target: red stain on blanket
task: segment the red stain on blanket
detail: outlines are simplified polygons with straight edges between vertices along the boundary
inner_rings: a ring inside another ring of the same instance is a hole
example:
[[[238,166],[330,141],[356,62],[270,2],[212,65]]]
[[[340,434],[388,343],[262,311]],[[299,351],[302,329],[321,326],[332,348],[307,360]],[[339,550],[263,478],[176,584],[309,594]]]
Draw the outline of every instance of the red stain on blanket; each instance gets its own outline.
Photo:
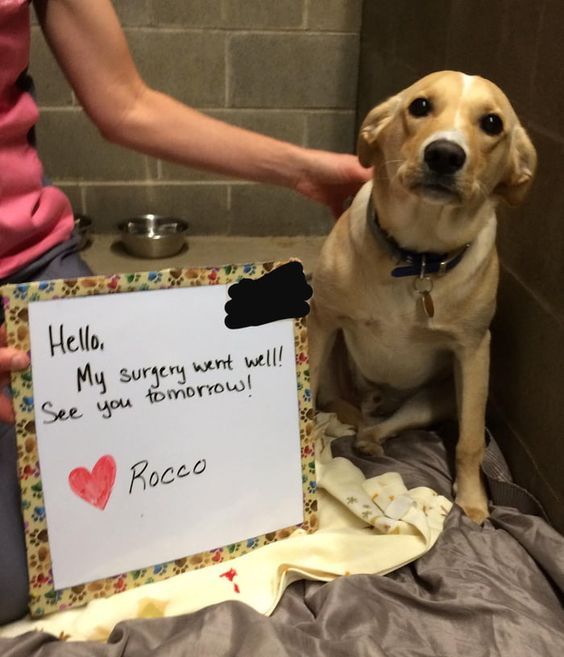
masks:
[[[221,574],[220,573],[220,577],[224,577],[228,580],[234,584],[234,590],[236,593],[240,593],[240,591],[239,587],[236,582],[235,584],[234,582],[234,578],[238,575],[236,569],[232,568],[227,571]]]

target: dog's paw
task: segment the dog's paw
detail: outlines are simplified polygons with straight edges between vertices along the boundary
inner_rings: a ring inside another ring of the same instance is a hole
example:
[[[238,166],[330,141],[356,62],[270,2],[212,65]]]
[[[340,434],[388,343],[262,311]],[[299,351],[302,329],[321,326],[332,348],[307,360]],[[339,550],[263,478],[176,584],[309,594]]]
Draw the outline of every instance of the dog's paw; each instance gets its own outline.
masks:
[[[467,505],[456,499],[456,503],[461,507],[466,515],[474,522],[480,525],[489,517],[489,511],[487,505],[484,507],[479,507],[471,506]]]
[[[462,495],[459,491],[456,495],[455,501],[457,505],[461,507],[466,515],[473,521],[478,524],[482,524],[489,516],[487,495],[482,485],[479,489],[471,494]]]
[[[354,443],[354,447],[363,454],[375,457],[382,456],[384,455],[384,451],[382,447],[382,443],[374,429],[374,428],[361,430],[357,435]]]

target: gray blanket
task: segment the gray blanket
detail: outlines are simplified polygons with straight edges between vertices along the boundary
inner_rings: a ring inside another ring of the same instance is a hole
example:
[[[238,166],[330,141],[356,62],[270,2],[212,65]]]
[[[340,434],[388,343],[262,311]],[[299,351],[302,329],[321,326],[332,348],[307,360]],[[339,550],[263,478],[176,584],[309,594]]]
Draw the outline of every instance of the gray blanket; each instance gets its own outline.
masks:
[[[494,501],[512,502],[528,513],[494,503],[490,519],[481,528],[470,522],[455,505],[446,521],[445,530],[432,550],[419,560],[384,577],[369,575],[344,577],[329,583],[297,582],[287,590],[274,614],[269,619],[238,602],[221,603],[184,617],[119,623],[106,644],[63,642],[40,632],[0,641],[1,657],[96,656],[158,657],[281,656],[334,657],[563,657],[564,649],[564,538],[551,528],[543,518],[529,513],[536,510],[535,502],[512,485],[506,468],[492,441],[485,467]],[[435,433],[418,431],[405,434],[386,443],[386,457],[368,460],[354,453],[349,437],[334,442],[335,454],[349,458],[370,477],[388,470],[400,471],[408,488],[425,485],[451,498],[452,445],[447,432]]]

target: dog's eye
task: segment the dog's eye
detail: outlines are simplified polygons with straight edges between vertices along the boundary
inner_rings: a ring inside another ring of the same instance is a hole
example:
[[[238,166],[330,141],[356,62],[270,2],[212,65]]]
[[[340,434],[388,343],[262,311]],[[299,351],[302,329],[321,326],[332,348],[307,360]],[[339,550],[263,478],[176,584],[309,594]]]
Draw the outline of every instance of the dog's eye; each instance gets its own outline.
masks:
[[[503,122],[501,118],[496,114],[491,113],[483,116],[480,120],[480,126],[483,131],[487,134],[492,136],[499,135],[503,130]]]
[[[427,98],[419,97],[412,101],[408,108],[410,114],[415,117],[422,117],[427,116],[431,112],[432,108],[432,104]]]

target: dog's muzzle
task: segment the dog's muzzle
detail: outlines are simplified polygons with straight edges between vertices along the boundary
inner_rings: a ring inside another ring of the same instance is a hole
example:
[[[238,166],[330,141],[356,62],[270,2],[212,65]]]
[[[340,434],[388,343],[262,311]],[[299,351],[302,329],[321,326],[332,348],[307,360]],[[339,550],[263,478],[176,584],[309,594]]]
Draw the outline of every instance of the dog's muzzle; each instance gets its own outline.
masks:
[[[463,196],[461,186],[460,173],[467,159],[466,151],[456,142],[446,139],[438,139],[429,143],[424,149],[420,163],[416,170],[415,174],[408,182],[408,188],[429,201],[441,204],[448,203],[459,203]]]
[[[428,144],[425,149],[423,154],[423,158],[426,165],[431,172],[439,176],[451,176],[457,172],[463,167],[466,160],[466,153],[460,145],[452,141],[445,139],[438,139]]]

